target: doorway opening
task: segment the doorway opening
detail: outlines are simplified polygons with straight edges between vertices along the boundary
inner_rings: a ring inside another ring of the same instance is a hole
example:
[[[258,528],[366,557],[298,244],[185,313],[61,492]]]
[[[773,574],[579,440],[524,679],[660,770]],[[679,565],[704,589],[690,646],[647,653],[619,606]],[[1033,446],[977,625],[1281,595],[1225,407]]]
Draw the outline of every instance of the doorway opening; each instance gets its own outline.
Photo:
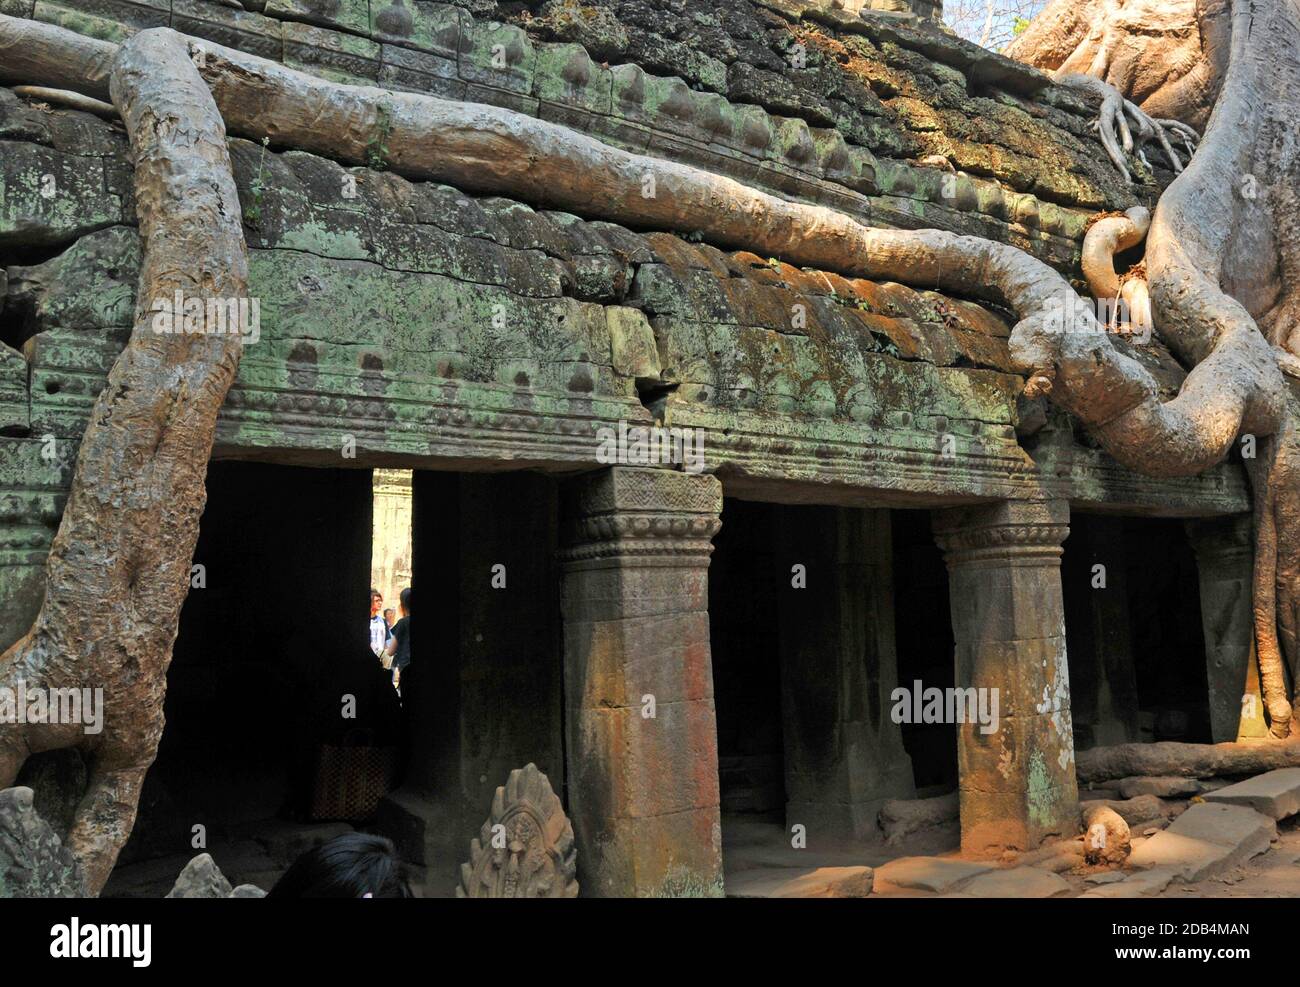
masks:
[[[104,893],[111,895],[164,895],[184,865],[200,852],[210,852],[229,881],[269,888],[293,859],[316,842],[366,823],[364,816],[400,770],[404,732],[400,703],[387,674],[369,647],[366,608],[372,561],[373,480],[369,470],[309,468],[224,460],[209,465],[208,496],[168,676],[166,724],[156,760],[144,783],[136,825]]]

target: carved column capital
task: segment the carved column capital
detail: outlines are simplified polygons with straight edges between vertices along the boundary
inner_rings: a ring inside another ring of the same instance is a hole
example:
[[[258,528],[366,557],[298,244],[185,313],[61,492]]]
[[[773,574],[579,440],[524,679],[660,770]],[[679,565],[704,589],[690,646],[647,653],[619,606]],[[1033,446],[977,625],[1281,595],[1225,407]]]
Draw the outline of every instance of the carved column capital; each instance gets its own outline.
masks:
[[[1065,501],[1003,501],[996,504],[934,512],[933,521],[934,534],[950,568],[1019,565],[1059,565],[1063,543],[1069,532],[1069,507]]]
[[[714,477],[658,469],[613,467],[576,482],[571,492],[561,561],[569,565],[615,559],[622,564],[679,564],[690,559],[706,562],[712,551],[712,539],[721,527],[722,494],[720,482]]]

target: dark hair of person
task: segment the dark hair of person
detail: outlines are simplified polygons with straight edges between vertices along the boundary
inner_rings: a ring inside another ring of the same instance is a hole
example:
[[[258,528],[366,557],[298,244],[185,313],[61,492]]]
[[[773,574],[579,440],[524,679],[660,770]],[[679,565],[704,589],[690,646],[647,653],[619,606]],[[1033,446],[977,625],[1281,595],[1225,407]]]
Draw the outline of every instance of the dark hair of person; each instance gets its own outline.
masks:
[[[364,833],[347,833],[334,838],[300,855],[268,893],[267,898],[361,898],[369,895],[375,898],[411,898],[411,892],[402,874],[401,865],[393,843],[385,837]]]
[[[372,587],[370,590],[370,598],[374,599],[373,598],[377,596],[382,599],[382,595],[377,588]]]
[[[399,597],[401,605],[405,610],[408,615],[411,613],[411,590],[408,586],[400,592]]]

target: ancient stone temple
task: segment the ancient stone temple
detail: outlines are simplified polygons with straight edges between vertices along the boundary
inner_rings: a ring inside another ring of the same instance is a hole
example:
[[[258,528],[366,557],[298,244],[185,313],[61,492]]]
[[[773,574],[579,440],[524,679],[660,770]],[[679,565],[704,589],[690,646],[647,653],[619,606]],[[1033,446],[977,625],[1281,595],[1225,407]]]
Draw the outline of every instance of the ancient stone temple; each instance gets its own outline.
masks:
[[[1079,831],[1076,750],[1142,740],[1224,741],[1261,732],[1253,673],[1249,491],[1238,461],[1183,478],[1149,478],[1119,465],[1064,411],[1026,389],[1008,350],[1013,313],[976,296],[847,276],[692,231],[609,221],[601,188],[583,205],[540,183],[508,196],[407,177],[382,113],[357,162],[228,129],[249,264],[244,353],[218,422],[192,579],[168,673],[165,730],[123,861],[181,851],[195,822],[231,828],[273,815],[294,793],[311,754],[294,741],[352,694],[369,713],[394,697],[352,686],[351,665],[365,658],[376,471],[410,470],[411,580],[418,604],[400,720],[379,712],[365,725],[375,746],[401,751],[400,779],[373,817],[433,894],[454,894],[467,849],[512,770],[536,764],[570,818],[583,896],[724,895],[729,853],[756,830],[785,846],[877,845],[886,801],[957,793],[962,851],[979,858]],[[1017,247],[1078,282],[1082,239],[1094,216],[1154,202],[1173,172],[1157,150],[1129,185],[1110,164],[1092,127],[1096,106],[1042,73],[945,32],[935,2],[830,4],[824,0],[456,0],[0,0],[0,12],[117,44],[156,26],[187,36],[195,60],[223,46],[334,82],[505,108],[660,162],[690,165],[791,200],[833,208],[874,228],[947,230]],[[0,87],[0,651],[24,635],[41,607],[47,559],[94,403],[136,320],[142,249],[129,141],[120,120]],[[1114,338],[1172,396],[1187,374],[1159,339]],[[672,197],[675,172],[646,169],[640,194]],[[34,758],[18,784],[34,784],[63,768]]]

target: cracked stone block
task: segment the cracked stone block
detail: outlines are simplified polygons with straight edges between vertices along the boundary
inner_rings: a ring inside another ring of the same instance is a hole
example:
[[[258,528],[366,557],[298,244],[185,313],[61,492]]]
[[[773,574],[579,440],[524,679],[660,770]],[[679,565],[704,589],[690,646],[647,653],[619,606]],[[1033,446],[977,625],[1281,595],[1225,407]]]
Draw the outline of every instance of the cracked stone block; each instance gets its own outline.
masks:
[[[1207,803],[1246,806],[1274,820],[1280,820],[1300,812],[1300,768],[1286,768],[1270,771],[1230,786],[1206,793],[1203,797]]]
[[[1268,850],[1276,834],[1275,821],[1246,806],[1204,802],[1192,806],[1167,828],[1136,847],[1129,859],[1132,866],[1139,869],[1160,868],[1172,870],[1184,881],[1193,882],[1222,872]]]
[[[1122,879],[1092,889],[1079,896],[1085,898],[1132,898],[1143,897],[1159,894],[1173,881],[1177,874],[1173,868],[1154,868],[1154,869],[1127,876]],[[1118,872],[1109,872],[1104,875],[1095,875],[1095,877],[1107,877]]]

